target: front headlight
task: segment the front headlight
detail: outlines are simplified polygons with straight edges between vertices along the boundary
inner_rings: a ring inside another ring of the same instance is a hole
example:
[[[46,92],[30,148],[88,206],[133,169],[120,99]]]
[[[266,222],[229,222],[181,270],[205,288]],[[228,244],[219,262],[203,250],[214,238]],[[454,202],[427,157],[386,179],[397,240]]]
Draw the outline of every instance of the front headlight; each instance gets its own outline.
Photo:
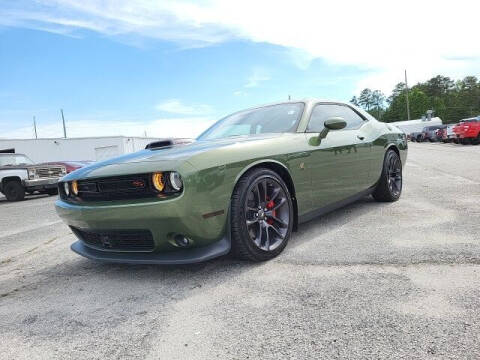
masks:
[[[70,190],[69,185],[66,181],[63,185],[64,187],[64,191],[67,197],[70,195]]]
[[[78,195],[78,183],[75,179],[73,182],[72,180],[71,186],[73,194],[76,196]]]
[[[152,176],[152,182],[153,186],[158,192],[162,192],[164,190],[165,186],[165,182],[163,173],[159,172],[158,173],[154,173]]]
[[[175,172],[171,172],[169,177],[170,183],[170,184],[174,190],[179,191],[181,190],[183,186],[183,182],[179,173]]]
[[[28,178],[31,180],[35,178],[36,176],[36,170],[33,168],[29,168],[28,171]]]

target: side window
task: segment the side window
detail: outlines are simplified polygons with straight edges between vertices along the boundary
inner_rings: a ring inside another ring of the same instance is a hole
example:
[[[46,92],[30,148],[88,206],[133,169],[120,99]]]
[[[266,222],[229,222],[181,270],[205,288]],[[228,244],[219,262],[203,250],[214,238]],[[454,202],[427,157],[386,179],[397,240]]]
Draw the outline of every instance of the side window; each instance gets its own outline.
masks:
[[[335,117],[340,117],[344,118],[347,123],[346,129],[352,129],[357,128],[364,123],[364,119],[353,110],[346,106],[334,104],[317,104],[312,111],[309,123],[307,127],[307,132],[321,132],[324,128],[324,123],[328,118]]]
[[[359,114],[350,108],[346,106],[340,106],[342,109],[342,114],[344,115],[338,115],[344,118],[347,122],[347,127],[346,125],[345,129],[354,129],[360,127],[365,121]]]

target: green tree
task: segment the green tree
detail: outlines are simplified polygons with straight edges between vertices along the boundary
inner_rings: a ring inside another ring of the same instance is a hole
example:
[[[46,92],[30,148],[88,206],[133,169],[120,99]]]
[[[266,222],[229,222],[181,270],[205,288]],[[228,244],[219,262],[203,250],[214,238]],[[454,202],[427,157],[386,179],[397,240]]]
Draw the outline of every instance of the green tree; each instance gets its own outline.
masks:
[[[453,122],[457,122],[462,119],[468,117],[476,116],[480,114],[480,83],[477,77],[473,76],[468,76],[461,80],[455,81],[448,77],[440,75],[438,75],[425,82],[415,84],[409,91],[409,101],[411,118],[419,118],[425,114],[427,110],[433,110],[436,116],[440,116],[445,123]],[[407,119],[406,99],[406,87],[404,83],[398,83],[393,89],[391,94],[386,100],[387,107],[384,106],[385,100],[384,95],[379,92],[368,89],[362,90],[358,99],[359,104],[373,115],[385,122],[398,121]]]
[[[361,106],[368,111],[372,107],[373,103],[373,96],[372,98],[373,93],[371,89],[367,88],[366,88],[361,91],[358,101],[359,105]]]

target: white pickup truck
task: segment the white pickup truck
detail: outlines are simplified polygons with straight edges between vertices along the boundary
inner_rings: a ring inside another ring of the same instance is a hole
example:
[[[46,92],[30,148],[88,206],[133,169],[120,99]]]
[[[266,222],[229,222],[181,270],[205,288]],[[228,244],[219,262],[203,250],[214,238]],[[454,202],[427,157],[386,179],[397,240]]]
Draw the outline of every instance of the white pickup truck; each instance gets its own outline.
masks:
[[[59,179],[66,174],[66,167],[59,165],[35,165],[32,160],[25,155],[21,154],[0,153],[0,192],[4,194],[8,201],[19,201],[24,199],[26,193],[31,194],[35,192],[44,193],[55,196],[58,192],[57,184]]]

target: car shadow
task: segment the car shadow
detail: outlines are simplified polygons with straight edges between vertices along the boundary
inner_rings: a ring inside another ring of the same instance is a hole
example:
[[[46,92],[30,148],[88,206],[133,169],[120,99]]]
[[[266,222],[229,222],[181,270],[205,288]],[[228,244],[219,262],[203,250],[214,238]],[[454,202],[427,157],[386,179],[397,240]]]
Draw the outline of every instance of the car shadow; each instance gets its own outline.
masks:
[[[0,196],[0,207],[1,205],[10,204],[16,204],[14,203],[20,204],[24,201],[29,201],[36,200],[44,198],[51,196],[47,194],[36,194],[32,195],[26,195],[23,201],[13,202],[7,200],[4,196]]]

